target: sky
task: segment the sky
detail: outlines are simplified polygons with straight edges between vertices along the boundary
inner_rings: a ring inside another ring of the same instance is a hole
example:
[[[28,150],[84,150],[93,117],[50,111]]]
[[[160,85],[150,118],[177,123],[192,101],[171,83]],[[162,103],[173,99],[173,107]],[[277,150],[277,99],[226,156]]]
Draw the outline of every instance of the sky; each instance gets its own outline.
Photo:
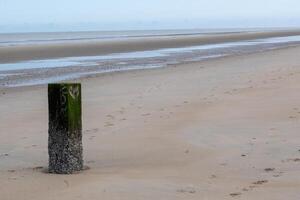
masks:
[[[270,27],[300,27],[300,0],[0,0],[0,32],[20,32],[43,31],[66,31],[97,30],[167,29],[210,28],[227,28]]]

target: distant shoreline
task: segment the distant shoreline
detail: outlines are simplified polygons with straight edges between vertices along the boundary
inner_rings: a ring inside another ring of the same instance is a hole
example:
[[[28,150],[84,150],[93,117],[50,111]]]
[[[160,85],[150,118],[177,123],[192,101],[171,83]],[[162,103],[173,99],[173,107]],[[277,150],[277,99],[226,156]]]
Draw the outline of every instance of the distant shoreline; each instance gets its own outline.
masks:
[[[256,39],[261,39],[271,37],[291,36],[300,35],[300,30],[283,30],[281,31],[248,32],[238,33],[222,33],[207,35],[187,35],[189,36],[182,35],[172,36],[154,37],[132,38],[112,40],[92,41],[81,41],[41,44],[33,44],[18,46],[2,46],[0,49],[0,63],[7,63],[31,60],[45,59],[69,57],[84,56],[92,56],[109,54],[114,53],[119,53],[152,50],[163,48],[174,48],[200,45],[205,44],[211,44]]]

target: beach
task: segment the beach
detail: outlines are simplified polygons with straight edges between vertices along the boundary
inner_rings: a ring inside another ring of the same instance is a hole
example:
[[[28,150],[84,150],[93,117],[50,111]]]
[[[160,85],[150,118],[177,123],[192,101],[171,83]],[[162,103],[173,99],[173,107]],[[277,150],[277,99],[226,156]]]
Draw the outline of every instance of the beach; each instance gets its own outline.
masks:
[[[299,45],[271,50],[217,58],[208,60],[176,64],[161,68],[108,73],[76,80],[82,82],[83,120],[83,143],[85,164],[90,168],[78,174],[68,175],[57,175],[45,173],[48,163],[47,145],[48,131],[47,86],[43,85],[6,88],[0,88],[0,188],[1,200],[76,199],[129,199],[163,199],[207,199],[211,200],[228,199],[246,199],[299,200],[300,172],[299,122],[300,116],[300,68]],[[35,57],[45,58],[43,51],[38,55],[33,52],[40,51],[37,46],[26,52],[18,52],[19,47],[13,47],[1,53],[3,61],[20,60]],[[88,50],[83,44],[82,48],[74,50],[74,54],[83,51],[87,54],[101,51]],[[57,46],[47,50],[47,57],[56,57]],[[137,44],[130,46],[126,45],[117,50],[143,48]],[[59,53],[69,56],[65,46]],[[165,43],[171,47],[179,43]],[[10,57],[11,52],[18,56]],[[246,39],[252,39],[249,34]],[[151,50],[151,45],[145,45]]]

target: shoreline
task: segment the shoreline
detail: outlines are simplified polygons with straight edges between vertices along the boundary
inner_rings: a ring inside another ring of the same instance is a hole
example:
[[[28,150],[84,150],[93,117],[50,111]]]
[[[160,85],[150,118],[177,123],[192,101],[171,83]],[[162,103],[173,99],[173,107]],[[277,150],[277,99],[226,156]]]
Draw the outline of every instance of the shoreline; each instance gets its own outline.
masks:
[[[88,56],[103,55],[115,53],[119,53],[152,50],[166,48],[172,48],[194,46],[208,44],[213,44],[225,42],[230,42],[255,39],[260,39],[272,37],[291,36],[300,35],[300,30],[286,31],[280,31],[252,32],[227,34],[191,36],[179,36],[155,38],[133,39],[129,39],[123,40],[123,39],[107,41],[81,42],[35,45],[16,46],[0,47],[0,59],[1,63],[7,63],[31,60],[58,58],[80,56]]]
[[[191,63],[203,62],[220,58],[238,55],[249,55],[258,52],[265,52],[280,49],[296,47],[300,45],[300,36],[288,37],[270,38],[262,40],[257,40],[241,41],[229,43],[225,43],[210,45],[205,45],[183,48],[175,48],[152,51],[139,52],[124,54],[116,54],[108,56],[85,57],[71,58],[58,59],[27,62],[23,62],[8,65],[4,64],[0,67],[3,67],[0,73],[0,88],[19,87],[30,85],[37,85],[46,84],[51,82],[72,81],[85,77],[98,76],[102,74],[119,72],[124,71],[131,71],[158,68],[162,68],[170,66],[177,66],[182,64]],[[62,65],[65,63],[74,63],[67,66],[55,67],[55,65]],[[14,67],[17,69],[4,71],[5,67],[8,69]],[[28,69],[24,66],[33,67]],[[23,67],[23,69],[19,69],[16,67]],[[39,68],[34,68],[35,65]]]
[[[77,74],[71,79],[69,73],[76,71],[80,71],[82,67],[66,67],[48,68],[27,70],[23,70],[3,71],[5,73],[11,73],[16,75],[14,76],[22,77],[25,72],[27,79],[30,80],[30,76],[34,77],[39,79],[37,81],[29,82],[26,84],[21,83],[18,85],[12,85],[8,86],[2,85],[1,87],[1,79],[0,82],[0,91],[14,90],[14,89],[18,90],[19,87],[22,91],[22,88],[36,88],[44,87],[48,84],[47,81],[49,77],[48,70],[53,76],[57,76],[57,74],[64,74],[69,77],[69,78],[58,80],[58,82],[81,82],[87,79],[95,79],[108,76],[113,76],[117,74],[143,73],[143,71],[157,71],[161,70],[165,68],[175,68],[182,67],[187,65],[191,65],[198,64],[204,65],[211,62],[218,61],[225,59],[236,58],[236,57],[260,54],[261,53],[274,52],[289,49],[299,48],[299,45],[294,46],[289,46],[266,50],[262,52],[253,52],[245,54],[237,54],[229,55],[211,58],[205,60],[197,61],[186,61],[179,64],[168,64],[164,66],[151,68],[128,69],[122,70],[113,71],[105,72],[99,72],[97,73],[93,71],[90,73],[88,69],[84,69],[82,73],[86,75]],[[37,77],[37,74],[40,75],[42,74],[47,75],[44,77]],[[10,79],[5,81],[17,80],[15,79]],[[45,79],[47,82],[39,81]],[[43,72],[47,72],[46,74]],[[2,82],[3,85],[3,79]]]

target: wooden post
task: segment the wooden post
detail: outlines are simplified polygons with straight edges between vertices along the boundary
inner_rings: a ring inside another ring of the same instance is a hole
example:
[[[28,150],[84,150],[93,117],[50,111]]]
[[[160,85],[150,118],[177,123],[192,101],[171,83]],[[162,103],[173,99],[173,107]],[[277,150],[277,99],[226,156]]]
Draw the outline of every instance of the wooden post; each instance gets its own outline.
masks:
[[[49,173],[68,174],[83,170],[82,141],[82,130],[81,107],[81,85],[74,83],[62,83],[60,84],[49,84],[48,87],[49,120],[49,128],[48,135],[49,133],[48,143],[49,165]]]

